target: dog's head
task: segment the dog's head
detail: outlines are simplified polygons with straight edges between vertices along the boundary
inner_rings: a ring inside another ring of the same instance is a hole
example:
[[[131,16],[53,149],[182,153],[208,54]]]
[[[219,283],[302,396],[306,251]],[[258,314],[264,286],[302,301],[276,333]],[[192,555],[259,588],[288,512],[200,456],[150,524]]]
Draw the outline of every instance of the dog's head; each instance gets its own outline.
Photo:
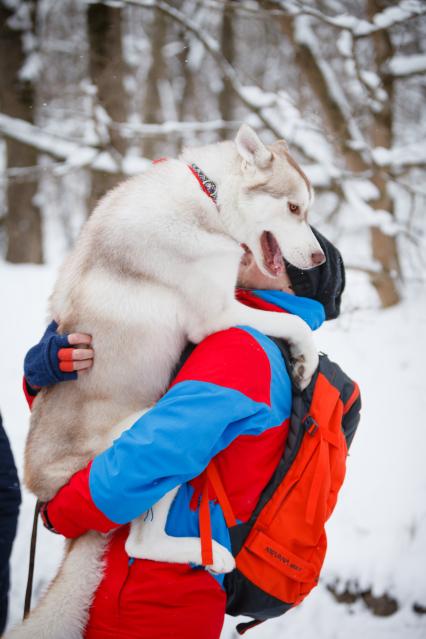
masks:
[[[240,240],[252,252],[259,267],[265,274],[274,277],[282,273],[284,269],[283,257],[294,266],[301,269],[311,269],[325,262],[325,256],[307,221],[308,211],[313,201],[313,189],[308,179],[299,166],[289,153],[287,145],[284,141],[278,141],[266,147],[253,130],[247,125],[243,124],[236,135],[235,143],[241,165],[239,192],[237,198],[238,217],[242,226]]]

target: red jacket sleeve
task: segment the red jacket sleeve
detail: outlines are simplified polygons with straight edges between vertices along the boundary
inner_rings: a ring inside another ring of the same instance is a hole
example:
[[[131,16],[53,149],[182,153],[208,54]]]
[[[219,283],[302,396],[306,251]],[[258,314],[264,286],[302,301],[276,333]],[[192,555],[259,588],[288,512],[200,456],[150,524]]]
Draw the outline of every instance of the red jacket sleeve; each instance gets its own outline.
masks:
[[[28,403],[30,409],[32,408],[32,404],[40,389],[35,388],[29,385],[25,377],[23,377],[23,389],[25,397]]]
[[[119,526],[106,517],[96,506],[91,498],[88,481],[91,464],[91,461],[87,467],[74,474],[66,485],[61,488],[56,495],[45,507],[42,517],[46,527],[68,538],[75,538],[90,530],[94,530],[105,533]]]

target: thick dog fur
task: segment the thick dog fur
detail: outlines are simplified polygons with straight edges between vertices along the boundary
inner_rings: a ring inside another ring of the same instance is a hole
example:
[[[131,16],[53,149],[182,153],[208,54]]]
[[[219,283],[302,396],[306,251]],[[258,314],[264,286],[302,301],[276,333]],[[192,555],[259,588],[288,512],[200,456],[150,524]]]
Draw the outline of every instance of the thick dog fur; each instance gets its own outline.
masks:
[[[25,637],[37,639],[81,639],[88,617],[89,606],[103,573],[102,555],[106,545],[108,536],[102,536],[92,531],[78,539],[66,542],[66,556],[58,573],[47,591],[29,617],[23,624],[6,634],[4,639]]]
[[[243,306],[234,300],[234,289],[243,243],[251,249],[260,268],[267,273],[260,241],[263,231],[272,232],[287,260],[302,269],[315,266],[313,259],[321,250],[305,219],[313,197],[310,184],[281,141],[266,148],[251,129],[243,124],[235,141],[185,150],[180,159],[158,163],[142,175],[128,180],[104,196],[87,222],[73,250],[62,267],[50,302],[50,316],[59,319],[59,333],[84,332],[92,334],[96,356],[92,370],[77,380],[43,389],[35,401],[25,455],[25,483],[40,500],[49,500],[66,481],[135,420],[128,416],[154,404],[166,390],[172,371],[187,340],[198,342],[210,333],[238,324],[253,326],[264,333],[288,339],[296,363],[295,370],[300,383],[306,385],[319,360],[307,325],[298,317],[276,313],[265,313]],[[91,600],[102,574],[101,557],[106,538],[91,532],[71,544],[61,569],[44,598],[25,623],[7,635],[8,639],[76,639],[81,637]],[[163,545],[156,546],[162,560],[197,561],[199,540],[180,540],[180,549],[174,551],[164,533]],[[218,187],[217,205],[205,194],[187,166],[194,162]],[[146,550],[138,555],[136,546],[149,549],[150,532],[136,527],[129,542],[133,556],[146,556]],[[215,549],[215,570],[226,572],[233,568],[233,558],[221,547]],[[164,521],[174,491],[157,510],[157,521]],[[299,214],[290,213],[288,202],[299,205]],[[157,558],[152,547],[150,557]]]

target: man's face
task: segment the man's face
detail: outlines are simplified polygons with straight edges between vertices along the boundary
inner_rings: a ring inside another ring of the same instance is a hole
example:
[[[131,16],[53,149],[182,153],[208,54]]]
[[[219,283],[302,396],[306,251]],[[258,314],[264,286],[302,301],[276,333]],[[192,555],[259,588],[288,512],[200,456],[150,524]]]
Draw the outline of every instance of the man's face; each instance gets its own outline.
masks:
[[[264,274],[258,267],[252,253],[247,250],[244,254],[241,260],[237,280],[237,286],[252,289],[261,289],[280,290],[294,295],[290,280],[285,269],[284,272],[276,277],[271,277]]]

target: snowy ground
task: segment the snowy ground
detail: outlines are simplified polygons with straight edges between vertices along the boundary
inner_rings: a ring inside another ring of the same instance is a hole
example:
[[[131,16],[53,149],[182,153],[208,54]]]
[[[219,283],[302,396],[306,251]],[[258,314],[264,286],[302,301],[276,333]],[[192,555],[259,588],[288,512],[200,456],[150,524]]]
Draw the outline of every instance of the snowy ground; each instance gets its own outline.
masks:
[[[425,434],[426,396],[424,389],[424,368],[421,357],[425,355],[426,308],[425,289],[417,289],[397,308],[379,312],[375,309],[350,312],[317,333],[317,346],[339,362],[345,370],[359,382],[363,397],[363,418],[349,458],[347,479],[334,515],[328,527],[329,549],[321,584],[299,608],[252,631],[250,637],[262,639],[281,637],[303,639],[360,639],[417,639],[426,636],[426,615],[420,616],[411,611],[414,603],[426,607],[426,509]],[[46,299],[53,283],[54,271],[49,267],[11,266],[0,262],[2,312],[0,316],[1,353],[0,384],[1,391],[0,405],[18,465],[21,471],[24,442],[28,424],[28,410],[20,390],[23,358],[26,351],[41,335],[45,322]],[[34,498],[25,493],[12,562],[12,589],[10,619],[12,623],[19,619],[22,611]],[[343,586],[349,583],[361,590],[372,589],[374,595],[388,594],[398,600],[400,610],[388,618],[374,617],[360,600],[351,606],[336,604],[324,585],[337,581]],[[61,553],[61,540],[40,528],[35,591],[37,597],[54,571]],[[236,620],[227,618],[222,639],[231,639]],[[356,303],[357,289],[360,299],[365,289],[354,283],[351,302]]]

